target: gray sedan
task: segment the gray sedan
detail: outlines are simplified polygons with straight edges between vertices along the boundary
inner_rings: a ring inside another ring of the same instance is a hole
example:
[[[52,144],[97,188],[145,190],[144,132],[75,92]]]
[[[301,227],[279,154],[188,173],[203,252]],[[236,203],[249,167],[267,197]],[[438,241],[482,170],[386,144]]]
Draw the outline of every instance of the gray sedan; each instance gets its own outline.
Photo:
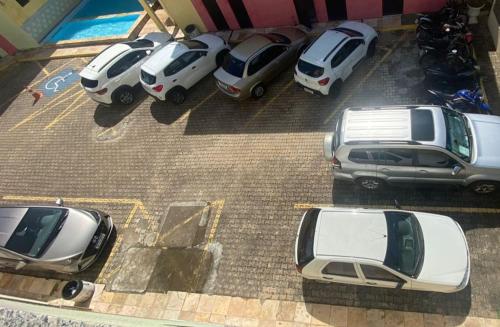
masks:
[[[266,84],[269,82],[281,72],[294,63],[300,54],[308,39],[305,33],[299,29],[295,28],[282,28],[274,30],[272,33],[254,35],[244,41],[230,51],[223,64],[214,74],[218,88],[226,94],[234,98],[243,99],[250,97],[259,98],[265,94]]]
[[[25,267],[32,270],[48,270],[65,273],[74,273],[84,270],[94,263],[105,246],[113,229],[113,222],[109,215],[93,209],[80,209],[63,207],[61,201],[59,206],[15,207],[0,207],[0,267],[12,268],[17,270]]]

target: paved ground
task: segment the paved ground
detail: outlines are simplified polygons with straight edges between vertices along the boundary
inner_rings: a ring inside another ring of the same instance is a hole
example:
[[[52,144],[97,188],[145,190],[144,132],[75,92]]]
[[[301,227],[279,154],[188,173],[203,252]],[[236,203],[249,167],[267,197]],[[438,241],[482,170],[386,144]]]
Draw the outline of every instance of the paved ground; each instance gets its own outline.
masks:
[[[310,96],[292,83],[292,69],[281,75],[269,88],[267,95],[259,101],[234,102],[217,91],[212,78],[207,78],[194,88],[183,106],[155,102],[147,97],[131,108],[108,108],[94,104],[74,85],[53,98],[43,97],[35,106],[27,92],[19,93],[24,86],[42,80],[65,67],[81,68],[85,61],[77,59],[25,64],[11,68],[0,76],[0,152],[4,154],[0,163],[0,204],[45,203],[58,196],[64,197],[69,205],[96,207],[111,214],[117,226],[117,234],[113,249],[90,271],[83,274],[85,278],[97,280],[112,288],[133,248],[147,248],[155,256],[161,247],[157,242],[167,231],[163,228],[171,207],[191,203],[204,203],[209,209],[206,226],[193,232],[188,215],[172,228],[191,235],[192,246],[209,254],[213,260],[203,291],[224,295],[291,300],[420,312],[497,317],[500,309],[500,258],[497,247],[500,241],[499,198],[480,198],[459,190],[437,189],[393,189],[380,195],[356,192],[349,185],[333,184],[329,167],[322,157],[322,137],[330,129],[339,110],[348,106],[394,104],[422,102],[420,83],[421,75],[416,63],[416,52],[412,32],[391,32],[382,35],[377,56],[363,63],[348,81],[338,99]],[[472,258],[471,285],[461,292],[449,295],[336,285],[326,285],[302,280],[293,267],[293,243],[299,220],[304,208],[316,204],[367,206],[390,206],[396,197],[404,207],[450,215],[458,220],[466,231]]]

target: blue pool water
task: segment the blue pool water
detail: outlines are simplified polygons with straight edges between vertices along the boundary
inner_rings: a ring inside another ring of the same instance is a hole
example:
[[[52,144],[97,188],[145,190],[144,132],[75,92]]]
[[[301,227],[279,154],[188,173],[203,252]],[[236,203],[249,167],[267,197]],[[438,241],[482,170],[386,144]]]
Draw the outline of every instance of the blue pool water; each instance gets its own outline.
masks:
[[[49,38],[48,42],[53,43],[64,40],[76,40],[101,37],[107,37],[126,34],[127,32],[135,22],[140,15],[138,14],[131,14],[133,15],[128,15],[105,18],[101,19],[79,20],[75,20],[67,22],[61,25],[53,35]]]
[[[93,17],[98,16],[114,14],[119,14],[132,12],[143,11],[143,8],[137,0],[88,0],[78,11],[74,17],[75,18]]]

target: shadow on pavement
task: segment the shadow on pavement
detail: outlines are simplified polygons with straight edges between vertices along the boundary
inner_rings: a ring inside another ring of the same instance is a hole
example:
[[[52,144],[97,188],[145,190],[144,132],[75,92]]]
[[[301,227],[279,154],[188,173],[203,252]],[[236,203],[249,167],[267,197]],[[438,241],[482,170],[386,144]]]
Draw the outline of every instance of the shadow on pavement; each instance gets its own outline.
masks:
[[[163,101],[157,100],[152,103],[150,108],[151,114],[156,121],[163,124],[169,125],[175,122],[187,112],[192,105],[191,101],[188,99],[184,104],[178,105],[172,103],[167,101]]]
[[[97,125],[107,128],[112,127],[120,123],[123,119],[129,115],[146,99],[147,95],[145,91],[140,90],[136,94],[136,99],[134,103],[128,106],[119,104],[109,105],[98,104],[95,111],[94,116],[94,120]]]

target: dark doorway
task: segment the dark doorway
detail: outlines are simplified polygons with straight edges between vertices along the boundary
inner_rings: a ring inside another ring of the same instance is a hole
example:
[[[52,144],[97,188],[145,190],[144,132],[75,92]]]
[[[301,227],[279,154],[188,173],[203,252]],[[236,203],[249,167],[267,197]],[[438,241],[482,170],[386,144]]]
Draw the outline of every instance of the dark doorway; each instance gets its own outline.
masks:
[[[325,0],[326,2],[328,16],[329,20],[343,20],[347,19],[347,17],[346,0]]]
[[[383,0],[383,15],[387,15],[402,14],[403,12],[403,0]]]
[[[216,26],[217,30],[227,30],[230,28],[229,27],[216,1],[217,0],[203,0],[203,2],[212,20]]]
[[[299,21],[299,23],[308,27],[311,28],[313,23],[317,22],[316,12],[315,9],[313,0],[294,0],[296,10]]]
[[[238,22],[240,26],[240,28],[253,28],[253,25],[251,21],[245,6],[243,2],[243,0],[229,0],[229,3]]]

